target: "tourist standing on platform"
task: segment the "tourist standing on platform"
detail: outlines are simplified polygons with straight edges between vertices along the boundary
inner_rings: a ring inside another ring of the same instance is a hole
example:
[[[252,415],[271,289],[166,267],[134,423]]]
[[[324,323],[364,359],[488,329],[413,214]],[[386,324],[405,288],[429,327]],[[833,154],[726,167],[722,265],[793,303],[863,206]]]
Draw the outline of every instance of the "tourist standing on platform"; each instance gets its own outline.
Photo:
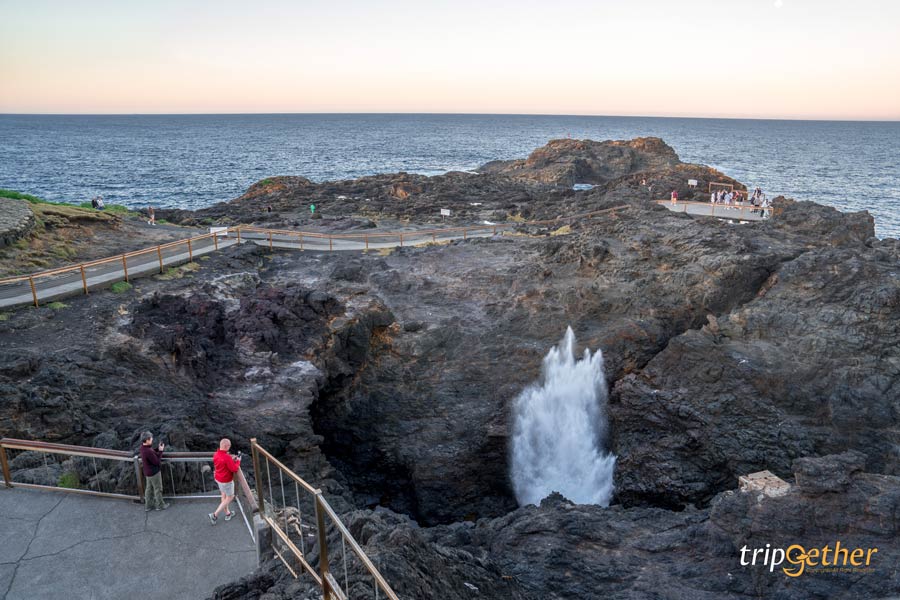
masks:
[[[215,512],[207,514],[212,525],[216,525],[220,513],[225,512],[225,521],[229,521],[235,514],[228,509],[235,496],[234,475],[240,468],[241,455],[230,455],[231,441],[224,437],[219,444],[219,448],[213,457],[214,471],[214,476],[221,493],[221,501]]]
[[[711,192],[710,195],[710,202],[711,204],[715,204],[716,202],[717,196],[716,192]]]
[[[671,204],[677,204],[678,198],[678,194],[677,190],[673,190],[671,193]]]
[[[141,436],[141,443],[140,454],[142,465],[142,470],[145,477],[145,511],[156,510],[164,510],[170,506],[163,501],[162,488],[161,461],[165,444],[160,442],[156,450],[152,449],[153,437],[152,432],[146,431]]]

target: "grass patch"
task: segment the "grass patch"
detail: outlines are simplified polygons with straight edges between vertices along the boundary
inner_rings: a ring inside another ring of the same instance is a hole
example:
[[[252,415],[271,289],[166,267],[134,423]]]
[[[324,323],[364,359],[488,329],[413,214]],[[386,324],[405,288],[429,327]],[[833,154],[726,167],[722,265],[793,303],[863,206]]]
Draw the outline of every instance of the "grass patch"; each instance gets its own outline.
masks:
[[[572,233],[572,229],[570,225],[565,225],[552,232],[549,234],[552,236],[564,235]]]
[[[166,269],[165,273],[156,275],[156,279],[165,281],[184,278],[187,275],[200,269],[200,265],[195,262],[193,263],[189,262],[177,267],[170,267]]]
[[[49,203],[49,202],[35,196],[18,192],[11,190],[4,189],[0,189],[0,197],[5,198],[25,200],[32,203]]]
[[[119,294],[127,292],[132,289],[133,289],[133,285],[131,283],[124,281],[114,283],[110,288],[113,293]]]
[[[58,483],[58,487],[72,489],[76,489],[80,488],[80,481],[77,473],[73,472],[64,472],[59,478]]]
[[[55,310],[60,310],[67,307],[69,305],[67,305],[62,302],[58,301],[55,301],[45,305],[48,308]]]
[[[514,222],[518,223],[522,223],[526,222],[526,218],[521,215],[521,213],[518,213],[514,215],[508,215],[508,220]]]
[[[0,322],[8,321],[11,315],[8,313],[3,312],[5,313],[0,313]]]

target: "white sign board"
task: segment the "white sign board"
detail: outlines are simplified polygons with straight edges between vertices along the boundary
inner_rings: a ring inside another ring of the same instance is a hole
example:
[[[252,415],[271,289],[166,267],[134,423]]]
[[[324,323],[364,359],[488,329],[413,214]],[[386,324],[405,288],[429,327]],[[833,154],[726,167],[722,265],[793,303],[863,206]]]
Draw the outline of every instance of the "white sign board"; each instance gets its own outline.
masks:
[[[687,183],[688,183],[689,187],[697,187],[698,183],[698,181],[694,179],[689,179]]]
[[[209,234],[216,234],[217,237],[227,237],[228,233],[228,227],[209,227]]]
[[[451,216],[451,212],[450,209],[440,209],[440,212],[441,216]]]

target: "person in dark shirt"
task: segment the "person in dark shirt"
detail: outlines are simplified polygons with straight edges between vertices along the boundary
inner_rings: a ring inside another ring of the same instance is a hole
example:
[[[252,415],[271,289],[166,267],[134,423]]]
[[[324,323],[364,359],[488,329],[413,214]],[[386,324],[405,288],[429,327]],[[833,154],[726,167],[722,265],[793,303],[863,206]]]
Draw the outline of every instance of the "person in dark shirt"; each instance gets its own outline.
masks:
[[[170,506],[163,501],[162,490],[162,477],[160,468],[162,456],[165,444],[160,442],[156,450],[152,449],[153,436],[151,432],[147,431],[141,434],[141,444],[140,452],[143,473],[145,477],[145,511],[166,509]]]

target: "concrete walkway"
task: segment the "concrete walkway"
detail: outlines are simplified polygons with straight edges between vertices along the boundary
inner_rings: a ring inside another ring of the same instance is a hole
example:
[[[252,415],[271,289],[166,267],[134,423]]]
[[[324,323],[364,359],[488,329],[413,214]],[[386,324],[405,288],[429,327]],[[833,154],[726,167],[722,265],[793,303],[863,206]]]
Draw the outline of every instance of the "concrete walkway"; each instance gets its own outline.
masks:
[[[231,522],[210,526],[206,516],[216,501],[172,501],[168,510],[145,512],[142,505],[123,500],[88,497],[71,493],[1,488],[0,493],[0,598],[11,600],[119,599],[149,597],[170,600],[207,598],[217,586],[240,578],[256,568],[255,546],[239,513]]]
[[[256,232],[243,234],[242,242],[278,248],[322,252],[338,252],[376,250],[426,244],[430,242],[444,242],[477,237],[489,237],[494,235],[491,226],[484,226],[483,230],[465,234],[455,231],[417,236],[415,231],[403,232],[405,242],[401,240],[400,234],[387,238],[373,236],[369,242],[362,238],[355,239],[304,237],[301,243],[299,236],[274,234],[271,243],[266,234]],[[36,277],[35,282],[35,291],[41,303],[84,293],[80,270],[49,277]],[[85,269],[88,289],[95,289],[125,279],[124,266],[118,260]],[[0,285],[0,308],[33,304],[32,291],[28,280]],[[129,258],[127,263],[129,279],[152,275],[159,273],[159,260],[157,254],[153,252]],[[192,256],[197,257],[214,252],[216,248],[212,239],[208,238],[193,243]],[[168,266],[186,263],[191,256],[185,247],[181,252],[163,255],[163,265]],[[219,237],[218,250],[237,244],[237,237],[233,234],[228,237]]]

